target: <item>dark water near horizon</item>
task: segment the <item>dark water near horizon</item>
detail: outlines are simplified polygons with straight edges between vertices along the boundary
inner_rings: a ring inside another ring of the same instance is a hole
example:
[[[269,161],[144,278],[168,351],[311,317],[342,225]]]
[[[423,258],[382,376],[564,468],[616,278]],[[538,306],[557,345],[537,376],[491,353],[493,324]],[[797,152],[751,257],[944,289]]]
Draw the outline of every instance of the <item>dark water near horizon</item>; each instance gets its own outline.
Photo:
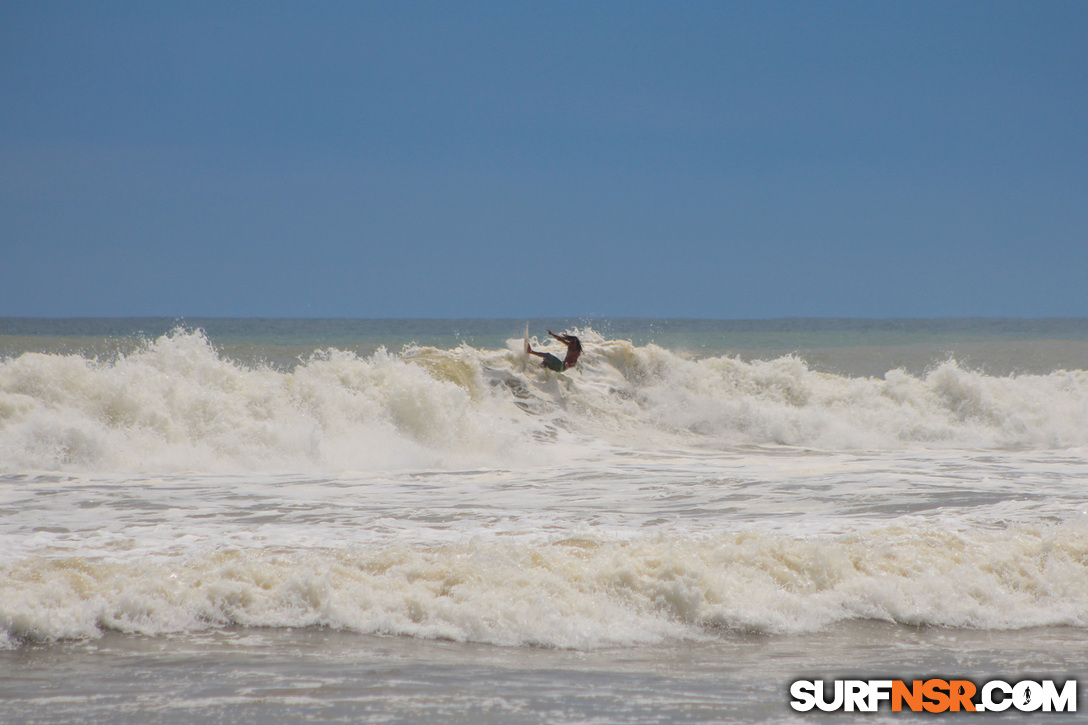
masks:
[[[899,366],[914,373],[949,358],[999,374],[1081,368],[1088,365],[1088,318],[1001,319],[996,318],[898,319],[811,319],[729,320],[606,318],[477,319],[320,319],[242,318],[0,318],[0,357],[29,351],[103,355],[136,349],[142,341],[157,338],[175,329],[202,330],[225,355],[250,363],[264,362],[290,367],[315,350],[332,346],[366,356],[383,347],[396,352],[409,345],[449,348],[464,344],[480,348],[501,348],[508,339],[520,337],[527,321],[533,334],[544,338],[546,329],[564,330],[589,329],[606,338],[628,340],[638,346],[656,344],[673,351],[697,357],[735,355],[751,361],[796,353],[819,369],[854,375],[880,375]]]

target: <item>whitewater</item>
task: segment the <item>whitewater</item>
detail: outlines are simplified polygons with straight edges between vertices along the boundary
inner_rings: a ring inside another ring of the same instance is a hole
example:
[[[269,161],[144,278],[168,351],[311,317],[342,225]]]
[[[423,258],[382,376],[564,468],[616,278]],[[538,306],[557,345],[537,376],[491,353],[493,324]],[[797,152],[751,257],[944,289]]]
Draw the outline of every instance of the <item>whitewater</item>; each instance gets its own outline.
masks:
[[[898,323],[835,328],[839,344],[806,323],[719,331],[680,321],[648,339],[601,322],[570,322],[585,350],[577,368],[558,375],[526,360],[516,323],[459,321],[445,337],[391,321],[360,342],[347,330],[296,336],[300,323],[256,321],[222,331],[181,323],[159,331],[73,333],[80,324],[20,321],[0,335],[0,661],[3,722],[72,721],[78,713],[176,722],[255,721],[271,713],[336,721],[473,720],[483,708],[501,721],[585,721],[625,712],[634,720],[742,721],[788,719],[787,684],[802,674],[1017,676],[1035,671],[1072,678],[1088,664],[1088,376],[1084,325],[1074,320],[1063,334],[996,331],[986,321],[965,321],[957,329],[905,329]],[[204,667],[240,663],[235,686],[213,685]],[[133,681],[157,682],[169,671],[175,695]],[[532,345],[563,357],[561,347],[543,337]],[[469,684],[448,682],[465,668],[480,675]],[[88,682],[82,695],[56,683]]]

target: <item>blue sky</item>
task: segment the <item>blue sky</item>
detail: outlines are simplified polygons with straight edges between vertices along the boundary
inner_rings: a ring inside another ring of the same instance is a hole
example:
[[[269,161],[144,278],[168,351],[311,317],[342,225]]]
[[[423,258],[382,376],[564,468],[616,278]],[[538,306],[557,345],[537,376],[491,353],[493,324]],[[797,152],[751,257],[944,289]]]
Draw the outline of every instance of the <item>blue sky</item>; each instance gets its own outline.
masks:
[[[1088,2],[412,2],[290,3],[46,2],[0,2],[0,316],[539,317],[561,316],[743,318],[808,317],[1088,316]]]

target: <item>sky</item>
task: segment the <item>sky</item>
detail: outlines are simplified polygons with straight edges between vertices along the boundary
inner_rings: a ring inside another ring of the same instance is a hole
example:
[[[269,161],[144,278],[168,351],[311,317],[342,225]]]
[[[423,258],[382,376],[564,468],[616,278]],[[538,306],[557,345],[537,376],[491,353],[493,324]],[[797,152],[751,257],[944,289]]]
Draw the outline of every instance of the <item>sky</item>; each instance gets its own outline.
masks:
[[[0,316],[81,316],[436,318],[607,317],[750,319],[786,317],[1088,317],[1088,1],[836,2],[412,2],[144,2],[0,0]]]

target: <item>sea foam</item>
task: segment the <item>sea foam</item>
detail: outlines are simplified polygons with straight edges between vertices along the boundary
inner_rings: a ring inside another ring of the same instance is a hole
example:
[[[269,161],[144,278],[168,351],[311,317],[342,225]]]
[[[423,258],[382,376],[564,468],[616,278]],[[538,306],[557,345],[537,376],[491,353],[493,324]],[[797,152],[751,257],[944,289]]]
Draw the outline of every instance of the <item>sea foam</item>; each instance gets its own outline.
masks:
[[[541,446],[604,444],[724,446],[776,444],[843,449],[915,446],[985,448],[1059,448],[1088,446],[1088,371],[1076,370],[1039,375],[990,376],[946,360],[919,377],[896,369],[879,378],[858,378],[815,371],[797,356],[749,362],[730,357],[695,359],[653,345],[639,346],[581,331],[586,348],[579,367],[560,376],[526,364],[515,340],[504,350],[409,348],[395,353],[383,350],[366,357],[333,349],[314,353],[289,371],[225,360],[201,332],[177,330],[129,354],[106,359],[32,352],[0,361],[0,470],[292,471],[515,464],[542,458]]]
[[[1006,629],[1053,625],[1088,626],[1088,533],[1081,522],[1048,526],[1013,526],[1002,530],[955,532],[928,526],[891,526],[836,536],[800,537],[771,532],[732,532],[703,537],[646,536],[623,540],[580,537],[540,542],[519,539],[434,546],[400,544],[374,548],[217,548],[181,556],[29,557],[0,565],[0,631],[11,645],[21,642],[96,637],[107,631],[152,634],[195,631],[217,626],[326,627],[350,631],[479,642],[586,649],[713,637],[721,632],[786,633],[816,631],[842,621],[866,619],[913,625]]]

